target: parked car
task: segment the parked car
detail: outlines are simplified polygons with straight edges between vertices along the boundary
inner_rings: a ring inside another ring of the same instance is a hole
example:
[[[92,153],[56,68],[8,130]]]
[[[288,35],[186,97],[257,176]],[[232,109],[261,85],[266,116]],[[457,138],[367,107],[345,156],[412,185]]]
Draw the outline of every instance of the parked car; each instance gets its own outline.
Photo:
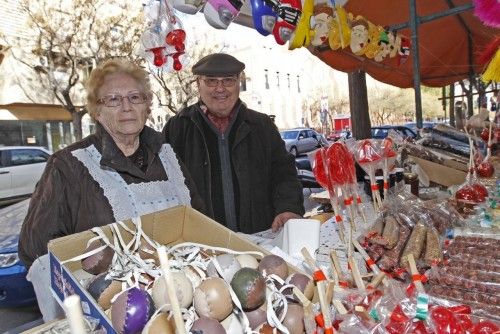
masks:
[[[292,155],[297,156],[300,154],[309,152],[315,149],[324,145],[328,146],[328,142],[324,136],[318,133],[314,130],[309,128],[294,128],[296,129],[285,130],[280,132],[282,140],[284,140],[287,151],[291,153]]]
[[[418,133],[418,129],[416,123],[417,122],[410,122],[405,124],[404,125],[404,126],[410,129],[415,133]],[[434,122],[423,122],[422,130],[423,129],[431,129],[437,124]]]
[[[7,307],[16,307],[32,305],[36,303],[36,298],[32,284],[26,280],[26,276],[27,272],[24,265],[18,258],[18,243],[21,226],[27,213],[30,199],[0,209],[0,308]]]
[[[350,130],[349,129],[345,129],[347,130],[334,131],[330,133],[327,137],[327,140],[334,142],[341,139],[347,139],[351,138],[352,135]]]
[[[418,136],[415,132],[408,128],[404,126],[390,125],[384,125],[382,126],[376,126],[371,128],[371,130],[372,138],[377,139],[381,139],[386,138],[390,130],[394,130],[400,134],[405,138],[410,138],[414,139]]]
[[[8,146],[0,147],[0,202],[5,203],[18,201],[30,196],[33,192],[37,183],[41,176],[51,152],[42,147],[28,146]]]

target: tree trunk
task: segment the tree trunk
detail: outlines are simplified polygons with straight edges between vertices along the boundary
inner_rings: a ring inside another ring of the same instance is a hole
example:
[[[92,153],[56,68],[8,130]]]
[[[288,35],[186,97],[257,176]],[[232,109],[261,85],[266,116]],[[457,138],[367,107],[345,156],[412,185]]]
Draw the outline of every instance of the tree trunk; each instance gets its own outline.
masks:
[[[82,139],[82,118],[83,114],[79,112],[75,111],[71,113],[72,117],[72,121],[74,129],[75,140],[78,141]]]
[[[455,107],[455,116],[456,128],[459,130],[463,130],[464,128],[464,117],[465,107],[464,109],[465,104],[463,103],[461,103]]]
[[[348,72],[349,93],[352,133],[355,138],[361,139],[371,138],[371,123],[369,114],[366,81],[366,75],[364,71]]]
[[[469,79],[469,88],[467,92],[467,115],[469,119],[474,113],[473,94],[473,86],[472,79]]]
[[[453,82],[449,87],[450,88],[449,93],[450,98],[449,103],[449,114],[450,126],[455,127],[455,110],[454,112],[455,104],[455,97],[454,99],[455,93],[455,86]]]

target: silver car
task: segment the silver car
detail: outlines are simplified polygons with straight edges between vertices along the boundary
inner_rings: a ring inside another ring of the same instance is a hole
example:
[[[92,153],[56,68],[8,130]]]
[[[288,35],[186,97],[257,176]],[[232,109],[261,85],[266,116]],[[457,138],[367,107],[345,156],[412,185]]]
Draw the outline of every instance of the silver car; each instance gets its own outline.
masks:
[[[294,128],[296,129],[285,130],[280,132],[282,138],[285,143],[286,148],[288,152],[295,156],[312,151],[317,148],[323,145],[329,145],[325,138],[314,130],[309,128]]]

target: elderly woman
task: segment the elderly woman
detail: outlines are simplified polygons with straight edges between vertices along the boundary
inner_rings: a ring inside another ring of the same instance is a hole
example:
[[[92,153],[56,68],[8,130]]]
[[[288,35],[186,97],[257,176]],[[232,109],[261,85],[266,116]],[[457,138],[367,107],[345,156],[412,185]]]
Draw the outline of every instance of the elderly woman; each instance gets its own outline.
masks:
[[[199,210],[204,211],[203,203],[192,187],[192,182],[169,144],[163,144],[160,134],[145,125],[150,109],[152,95],[147,73],[132,63],[120,60],[110,60],[93,70],[87,83],[87,109],[97,124],[96,133],[53,154],[50,159],[33,195],[28,212],[22,227],[19,244],[19,256],[26,266],[31,267],[28,276],[34,284],[40,306],[42,307],[37,285],[46,279],[41,288],[48,290],[48,274],[47,243],[52,239],[129,218],[149,213],[177,205],[190,205]],[[44,314],[45,321],[53,317]]]

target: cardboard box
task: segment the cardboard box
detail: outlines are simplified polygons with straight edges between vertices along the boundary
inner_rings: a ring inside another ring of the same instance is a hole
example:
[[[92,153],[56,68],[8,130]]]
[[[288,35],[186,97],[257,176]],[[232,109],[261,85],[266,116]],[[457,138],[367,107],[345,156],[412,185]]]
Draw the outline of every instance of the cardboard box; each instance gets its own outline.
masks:
[[[189,207],[178,206],[173,208],[142,216],[142,227],[145,233],[161,244],[171,245],[189,241],[214,246],[223,247],[238,251],[259,251],[265,254],[269,254],[266,250],[244,239],[220,224]],[[51,288],[53,293],[60,302],[67,296],[77,293],[81,299],[83,313],[99,320],[101,324],[108,333],[114,333],[110,320],[90,295],[78,282],[71,273],[82,268],[80,261],[66,263],[62,262],[84,253],[87,241],[96,235],[90,231],[86,231],[53,240],[48,243],[51,272]],[[102,228],[108,237],[112,238],[111,228],[106,226]],[[123,236],[129,238],[126,242],[131,239],[131,235],[123,232]],[[132,221],[125,221],[129,226],[133,226]]]
[[[467,174],[465,171],[457,169],[426,160],[422,159],[413,156],[409,156],[413,161],[418,164],[427,175],[432,182],[448,187],[448,186],[457,185],[464,183]]]

